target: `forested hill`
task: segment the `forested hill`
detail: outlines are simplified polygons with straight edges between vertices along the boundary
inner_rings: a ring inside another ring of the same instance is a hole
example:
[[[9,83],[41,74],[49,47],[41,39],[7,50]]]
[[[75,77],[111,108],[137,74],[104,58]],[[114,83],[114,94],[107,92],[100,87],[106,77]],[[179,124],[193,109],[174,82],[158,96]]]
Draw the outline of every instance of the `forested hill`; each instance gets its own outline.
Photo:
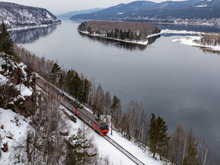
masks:
[[[3,20],[4,22],[9,29],[16,28],[27,27],[34,26],[38,26],[55,24],[59,24],[62,22],[56,18],[53,14],[46,9],[42,8],[33,7],[25,6],[13,3],[4,2],[0,2],[0,19],[1,23]]]
[[[85,22],[79,25],[78,30],[93,35],[117,39],[123,40],[134,41],[146,41],[148,37],[154,35],[159,34],[161,30],[159,29],[154,25],[144,22],[122,22],[104,21],[88,21],[90,22]]]
[[[219,18],[220,16],[220,1],[218,0],[206,0],[202,1],[198,0],[189,0],[187,1],[166,1],[159,3],[157,3],[149,1],[136,1],[126,4],[120,4],[101,10],[97,12],[86,14],[82,14],[76,15],[70,18],[71,19],[73,20],[82,19],[105,20],[110,19],[108,20],[117,19],[146,19],[144,18],[151,19],[175,19],[179,18],[186,19],[198,18],[202,19]]]

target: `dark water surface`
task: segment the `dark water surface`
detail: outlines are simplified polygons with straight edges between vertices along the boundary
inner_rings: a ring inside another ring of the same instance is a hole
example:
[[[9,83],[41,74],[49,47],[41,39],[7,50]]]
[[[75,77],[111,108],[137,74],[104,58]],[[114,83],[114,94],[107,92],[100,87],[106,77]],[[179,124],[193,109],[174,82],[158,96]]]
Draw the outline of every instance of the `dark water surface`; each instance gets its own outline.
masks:
[[[204,139],[207,145],[209,145],[211,151],[210,156],[211,160],[216,160],[220,158],[220,76],[220,55],[211,53],[205,53],[198,48],[172,42],[172,40],[182,36],[173,36],[156,38],[152,39],[152,44],[145,46],[135,46],[98,39],[93,39],[80,35],[76,30],[79,23],[68,21],[63,21],[63,24],[56,27],[50,27],[50,29],[36,30],[32,29],[25,33],[14,32],[13,38],[29,50],[42,57],[45,55],[47,59],[58,60],[59,65],[63,66],[67,69],[73,69],[85,75],[89,78],[95,77],[96,84],[101,83],[104,90],[110,91],[111,96],[115,95],[121,99],[122,106],[123,110],[127,110],[129,102],[133,100],[143,104],[145,109],[148,114],[153,113],[162,117],[168,126],[168,133],[172,134],[175,128],[180,124],[184,127],[187,132],[192,127],[197,138],[201,140]]]

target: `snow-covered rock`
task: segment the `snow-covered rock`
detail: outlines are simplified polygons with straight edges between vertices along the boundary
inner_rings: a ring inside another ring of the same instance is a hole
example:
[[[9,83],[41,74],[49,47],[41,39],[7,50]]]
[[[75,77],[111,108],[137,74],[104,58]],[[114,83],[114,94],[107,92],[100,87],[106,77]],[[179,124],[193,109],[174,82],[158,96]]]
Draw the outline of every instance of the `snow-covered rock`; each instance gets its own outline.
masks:
[[[52,13],[47,10],[46,9],[33,7],[25,6],[17,4],[4,2],[0,2],[0,21],[4,21],[4,22],[9,29],[23,28],[27,28],[35,26],[48,26],[54,24],[59,24],[62,22],[55,17]]]

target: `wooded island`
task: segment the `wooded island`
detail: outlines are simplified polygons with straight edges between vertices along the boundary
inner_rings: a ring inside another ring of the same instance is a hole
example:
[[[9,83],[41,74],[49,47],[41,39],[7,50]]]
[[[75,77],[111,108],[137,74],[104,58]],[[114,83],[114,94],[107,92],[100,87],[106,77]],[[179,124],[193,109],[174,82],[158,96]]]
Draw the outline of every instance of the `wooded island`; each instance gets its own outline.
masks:
[[[161,30],[159,29],[154,25],[144,22],[123,22],[103,21],[90,21],[88,22],[84,22],[80,24],[77,30],[82,33],[87,34],[91,36],[95,36],[110,39],[137,44],[141,44],[146,45],[148,42],[147,38],[159,35]]]

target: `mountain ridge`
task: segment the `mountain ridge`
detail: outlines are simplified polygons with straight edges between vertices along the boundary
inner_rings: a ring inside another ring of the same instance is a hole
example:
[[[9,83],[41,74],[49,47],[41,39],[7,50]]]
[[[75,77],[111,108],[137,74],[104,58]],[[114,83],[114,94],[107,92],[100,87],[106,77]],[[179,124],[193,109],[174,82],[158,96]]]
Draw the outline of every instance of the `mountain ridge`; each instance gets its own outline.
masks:
[[[71,20],[82,19],[92,19],[96,20],[113,19],[124,19],[128,18],[131,19],[140,17],[144,19],[145,18],[155,18],[159,19],[178,18],[186,18],[190,19],[195,18],[203,18],[201,19],[210,18],[216,18],[220,17],[220,12],[216,12],[220,10],[220,0],[208,0],[202,1],[196,0],[193,0],[189,1],[167,1],[159,3],[154,2],[150,1],[136,1],[126,4],[121,4],[104,9],[95,13],[87,14],[76,15],[71,18]],[[162,13],[160,14],[158,16],[158,13]]]
[[[68,19],[73,16],[75,15],[82,14],[87,14],[99,11],[102,9],[100,8],[92,8],[94,9],[89,9],[74,11],[72,11],[58,15],[56,16],[59,18],[63,19],[64,18]]]

